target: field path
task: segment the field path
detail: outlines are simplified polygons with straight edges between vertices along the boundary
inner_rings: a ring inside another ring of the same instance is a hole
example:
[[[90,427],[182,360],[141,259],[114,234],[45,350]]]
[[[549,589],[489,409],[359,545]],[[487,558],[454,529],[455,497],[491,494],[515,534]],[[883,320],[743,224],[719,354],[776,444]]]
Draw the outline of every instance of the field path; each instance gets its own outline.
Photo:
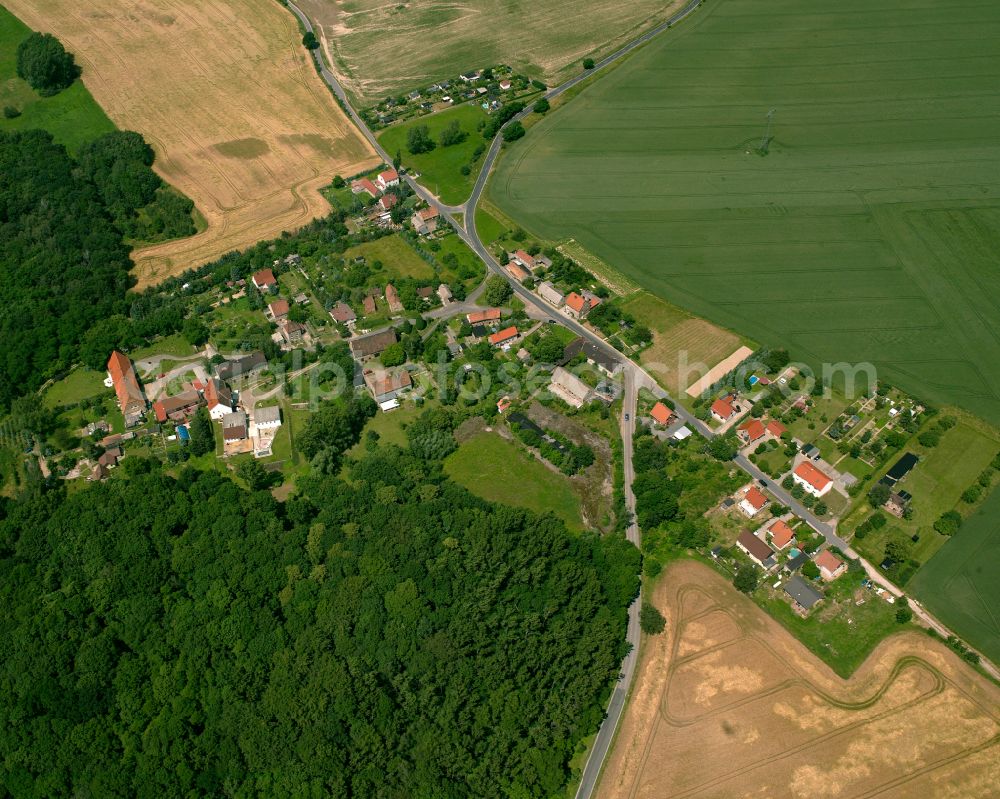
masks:
[[[167,181],[190,197],[207,222],[207,229],[196,236],[141,249],[133,253],[140,288],[299,226],[330,211],[319,190],[337,174],[352,175],[379,162],[371,147],[343,113],[313,69],[294,18],[272,0],[89,0],[85,5],[69,0],[8,0],[7,7],[31,27],[56,34],[83,66],[85,84],[118,127],[140,131],[157,151],[156,171]]]

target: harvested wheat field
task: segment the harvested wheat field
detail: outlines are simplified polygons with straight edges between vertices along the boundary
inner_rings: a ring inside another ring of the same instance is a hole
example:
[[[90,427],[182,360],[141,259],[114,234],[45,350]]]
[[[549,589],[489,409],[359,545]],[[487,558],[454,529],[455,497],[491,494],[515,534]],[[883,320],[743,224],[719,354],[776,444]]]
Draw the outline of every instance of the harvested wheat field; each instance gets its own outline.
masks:
[[[942,646],[916,633],[901,634],[884,642],[847,682],[840,679],[780,626],[705,565],[683,561],[667,569],[652,598],[667,618],[667,633],[645,641],[633,694],[597,793],[600,799],[664,799],[668,797],[755,797],[808,799],[870,797],[995,797],[1000,779],[1000,691]]]
[[[56,34],[83,66],[86,86],[119,128],[140,131],[156,150],[156,172],[192,199],[209,225],[197,236],[139,250],[133,254],[140,287],[303,224],[330,209],[318,190],[337,174],[353,174],[376,162],[373,151],[339,108],[308,60],[294,16],[271,0],[35,0],[3,0],[9,9],[31,27]]]
[[[444,0],[412,0],[402,3],[384,3],[379,0],[299,0],[299,5],[315,23],[324,51],[346,89],[366,104],[475,69],[505,62],[516,70],[553,83],[580,69],[582,57],[607,54],[671,14],[684,0],[635,0],[625,3],[608,0],[549,0],[543,3],[522,3],[509,0],[468,0],[462,4]]]

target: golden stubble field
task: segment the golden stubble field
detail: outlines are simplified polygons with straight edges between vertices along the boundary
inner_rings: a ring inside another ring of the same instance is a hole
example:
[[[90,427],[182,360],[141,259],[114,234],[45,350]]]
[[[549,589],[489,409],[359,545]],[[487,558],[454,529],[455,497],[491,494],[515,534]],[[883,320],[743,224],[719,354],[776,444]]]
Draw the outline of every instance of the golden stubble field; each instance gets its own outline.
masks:
[[[31,27],[57,35],[83,66],[86,86],[119,128],[140,131],[156,150],[156,172],[192,199],[208,223],[206,231],[190,238],[157,245],[133,253],[140,288],[232,251],[300,226],[330,209],[318,190],[337,174],[351,175],[377,162],[372,150],[335,102],[310,63],[293,16],[273,0],[4,0],[5,5]]]
[[[884,641],[848,682],[840,679],[782,628],[712,570],[693,561],[671,565],[659,581],[653,600],[667,618],[667,633],[646,641],[631,699],[597,793],[599,799],[736,798],[852,799],[861,797],[974,799],[997,796],[1000,773],[1000,691],[941,645],[913,632]]]
[[[503,62],[518,70],[553,83],[581,69],[580,60],[586,56],[607,54],[679,8],[684,0],[616,2],[612,0],[549,0],[545,2],[521,3],[510,0],[415,0],[390,4],[377,0],[299,0],[299,5],[315,23],[327,56],[345,87],[365,104],[468,71]]]

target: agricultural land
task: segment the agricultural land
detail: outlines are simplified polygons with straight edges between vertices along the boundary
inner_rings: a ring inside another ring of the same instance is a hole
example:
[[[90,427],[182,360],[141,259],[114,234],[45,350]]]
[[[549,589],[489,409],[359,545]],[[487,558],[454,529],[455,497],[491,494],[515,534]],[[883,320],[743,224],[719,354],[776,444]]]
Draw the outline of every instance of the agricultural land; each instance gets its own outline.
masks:
[[[994,491],[978,511],[964,523],[955,539],[947,542],[916,574],[911,584],[915,595],[939,618],[995,662],[1000,661],[1000,623],[997,616],[997,608],[1000,603],[1000,586],[997,579],[1000,570],[1000,492]]]
[[[1000,689],[977,675],[946,648],[912,632],[886,640],[848,680],[839,679],[786,632],[705,566],[685,561],[670,566],[655,589],[652,600],[668,620],[664,634],[646,639],[630,702],[596,794],[600,799],[727,796],[812,797],[875,795],[894,797],[932,796],[969,798],[994,796],[1000,722]]]
[[[42,97],[16,75],[16,54],[18,46],[30,33],[30,29],[0,5],[0,107],[15,109],[21,113],[13,119],[0,118],[0,131],[8,131],[41,128],[51,133],[55,141],[64,145],[73,153],[84,143],[113,130],[115,126],[96,102],[79,79],[66,89],[51,97]]]
[[[324,52],[348,91],[363,104],[490,64],[507,63],[518,71],[554,83],[579,67],[580,58],[609,53],[668,15],[682,3],[675,0],[666,4],[645,0],[628,3],[590,0],[584,5],[570,0],[526,5],[505,0],[477,0],[459,5],[438,0],[419,0],[404,4],[384,4],[371,0],[340,4],[331,0],[302,0],[299,5],[317,25]]]
[[[508,215],[540,238],[556,241],[571,237],[653,293],[769,346],[785,346],[808,362],[871,362],[893,383],[936,404],[959,404],[995,423],[1000,420],[1000,312],[994,299],[1000,291],[994,260],[1000,227],[1000,146],[995,135],[1000,105],[995,88],[1000,72],[994,51],[1000,28],[1000,5],[914,6],[897,1],[878,6],[851,0],[831,8],[808,10],[790,0],[725,0],[705,5],[693,18],[660,37],[535,127],[499,164],[491,198]]]
[[[294,17],[271,0],[210,1],[193,7],[186,3],[138,0],[125,15],[115,0],[95,0],[83,6],[68,0],[9,0],[8,7],[30,27],[56,34],[82,65],[87,86],[118,127],[140,131],[157,151],[156,170],[171,184],[191,198],[207,222],[207,230],[193,237],[134,251],[139,288],[324,215],[330,207],[319,191],[336,174],[352,174],[376,163],[370,148],[340,110],[307,59]]]

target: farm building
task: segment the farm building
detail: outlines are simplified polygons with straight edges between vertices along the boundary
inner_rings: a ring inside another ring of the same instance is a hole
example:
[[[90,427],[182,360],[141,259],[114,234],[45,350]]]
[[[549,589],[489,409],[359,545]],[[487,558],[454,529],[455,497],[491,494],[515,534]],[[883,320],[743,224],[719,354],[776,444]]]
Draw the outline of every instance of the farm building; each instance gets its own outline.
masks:
[[[552,380],[548,387],[549,391],[557,396],[571,406],[578,408],[582,406],[590,396],[591,390],[588,385],[563,367],[557,367],[552,374]]]
[[[395,329],[389,329],[350,339],[349,346],[353,357],[359,361],[366,360],[379,354],[388,347],[397,342],[397,335]]]
[[[466,317],[469,324],[474,325],[497,321],[501,320],[501,310],[497,308],[491,308],[480,311],[470,312]]]
[[[243,377],[247,377],[268,367],[266,357],[262,351],[255,351],[236,359],[228,360],[216,366],[216,373],[220,380],[228,382]]]
[[[540,297],[557,308],[561,306],[565,300],[565,296],[548,281],[541,281],[536,288],[537,292]]]
[[[170,397],[166,397],[153,403],[153,409],[158,422],[163,423],[169,420],[180,421],[193,414],[203,402],[202,397],[197,390],[191,389]]]
[[[414,230],[421,235],[427,235],[436,231],[438,224],[439,213],[435,207],[429,207],[418,210],[411,218],[411,223]]]
[[[221,421],[223,433],[224,442],[241,441],[246,439],[248,435],[247,416],[245,412],[241,411],[235,411],[224,416]]]
[[[522,282],[530,276],[530,272],[518,263],[511,261],[504,268],[511,277],[519,282]]]

